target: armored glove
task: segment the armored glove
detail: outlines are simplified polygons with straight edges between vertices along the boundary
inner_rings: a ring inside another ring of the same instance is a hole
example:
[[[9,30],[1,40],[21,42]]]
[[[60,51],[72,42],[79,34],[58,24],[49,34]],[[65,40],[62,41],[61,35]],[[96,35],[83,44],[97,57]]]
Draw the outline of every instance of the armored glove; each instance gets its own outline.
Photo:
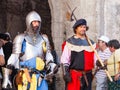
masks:
[[[58,65],[54,64],[56,63],[50,62],[47,66],[47,74],[46,72],[47,76],[46,74],[45,79],[51,82],[52,79],[57,72],[58,70]]]
[[[59,67],[58,66],[58,65],[52,62],[49,62],[47,66],[47,70],[51,71],[49,72],[53,74],[57,73]]]
[[[71,80],[71,77],[69,70],[69,67],[67,66],[63,66],[63,78],[65,82],[71,82],[72,78]]]

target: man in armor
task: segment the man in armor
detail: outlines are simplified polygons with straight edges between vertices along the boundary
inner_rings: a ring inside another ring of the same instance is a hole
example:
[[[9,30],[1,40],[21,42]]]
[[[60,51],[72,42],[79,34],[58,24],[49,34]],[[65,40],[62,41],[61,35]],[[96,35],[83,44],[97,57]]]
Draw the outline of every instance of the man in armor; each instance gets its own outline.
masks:
[[[19,73],[16,75],[16,79],[15,79],[17,87],[17,90],[48,90],[47,84],[45,79],[49,76],[53,74],[57,71],[57,65],[53,62],[53,58],[51,54],[50,47],[48,39],[49,38],[45,35],[40,33],[41,23],[41,19],[40,15],[36,12],[35,11],[31,11],[26,17],[26,20],[27,30],[22,34],[17,35],[14,40],[13,45],[13,51],[9,59],[8,60],[6,68],[4,68],[4,79],[2,87],[5,88],[9,87],[12,88],[12,85],[9,79],[9,78],[11,71],[12,67],[17,68]],[[49,74],[48,72],[49,70]]]

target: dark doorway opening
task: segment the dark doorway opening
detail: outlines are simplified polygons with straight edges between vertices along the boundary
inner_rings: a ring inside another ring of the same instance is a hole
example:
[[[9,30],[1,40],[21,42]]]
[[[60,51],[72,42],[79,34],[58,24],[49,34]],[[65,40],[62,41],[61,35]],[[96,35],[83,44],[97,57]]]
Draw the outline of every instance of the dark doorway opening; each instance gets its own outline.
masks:
[[[51,44],[53,44],[51,33],[52,32],[51,29],[51,14],[49,5],[48,0],[0,0],[0,32],[5,33],[5,32],[9,32],[11,34],[12,40],[13,40],[16,35],[20,33],[23,33],[26,29],[25,16],[26,18],[27,13],[33,10],[37,11],[40,15],[42,19],[41,31],[43,34],[47,34],[49,38]]]

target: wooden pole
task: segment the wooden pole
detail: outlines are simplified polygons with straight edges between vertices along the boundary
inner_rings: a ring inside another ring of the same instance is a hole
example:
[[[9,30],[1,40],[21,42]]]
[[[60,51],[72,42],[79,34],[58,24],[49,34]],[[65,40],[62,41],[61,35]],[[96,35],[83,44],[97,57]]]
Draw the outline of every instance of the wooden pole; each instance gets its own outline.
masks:
[[[86,34],[86,38],[91,47],[99,61],[102,67],[104,67],[104,65],[102,61],[97,52],[93,46],[90,40],[87,36]],[[113,80],[112,78],[106,69],[104,70],[107,75],[107,76],[112,83]]]

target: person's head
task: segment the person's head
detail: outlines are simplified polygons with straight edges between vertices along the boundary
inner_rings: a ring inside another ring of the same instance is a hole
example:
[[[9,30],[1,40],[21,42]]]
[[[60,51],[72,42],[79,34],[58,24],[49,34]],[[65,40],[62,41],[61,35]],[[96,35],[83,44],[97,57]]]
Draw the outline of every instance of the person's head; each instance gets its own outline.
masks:
[[[74,33],[77,34],[78,33],[82,35],[83,33],[83,36],[88,29],[87,22],[85,19],[80,19],[78,20],[77,20],[75,24],[73,26]]]
[[[32,11],[29,13],[28,14],[26,17],[27,33],[28,31],[30,34],[34,34],[39,33],[41,25],[41,18],[39,14],[35,11]]]
[[[9,32],[5,32],[5,35],[6,33],[9,37],[11,41],[11,36]]]
[[[106,36],[102,35],[99,39],[98,37],[98,45],[99,49],[104,49],[108,46],[109,38]]]
[[[111,39],[108,43],[108,46],[111,52],[114,52],[115,50],[120,48],[120,44],[118,40],[114,39],[112,41]]]
[[[2,39],[6,41],[9,41],[10,39],[9,35],[4,33],[0,33],[0,39]]]
[[[10,41],[10,39],[9,35],[8,35],[4,33],[0,33],[0,39],[4,44],[9,41]]]

